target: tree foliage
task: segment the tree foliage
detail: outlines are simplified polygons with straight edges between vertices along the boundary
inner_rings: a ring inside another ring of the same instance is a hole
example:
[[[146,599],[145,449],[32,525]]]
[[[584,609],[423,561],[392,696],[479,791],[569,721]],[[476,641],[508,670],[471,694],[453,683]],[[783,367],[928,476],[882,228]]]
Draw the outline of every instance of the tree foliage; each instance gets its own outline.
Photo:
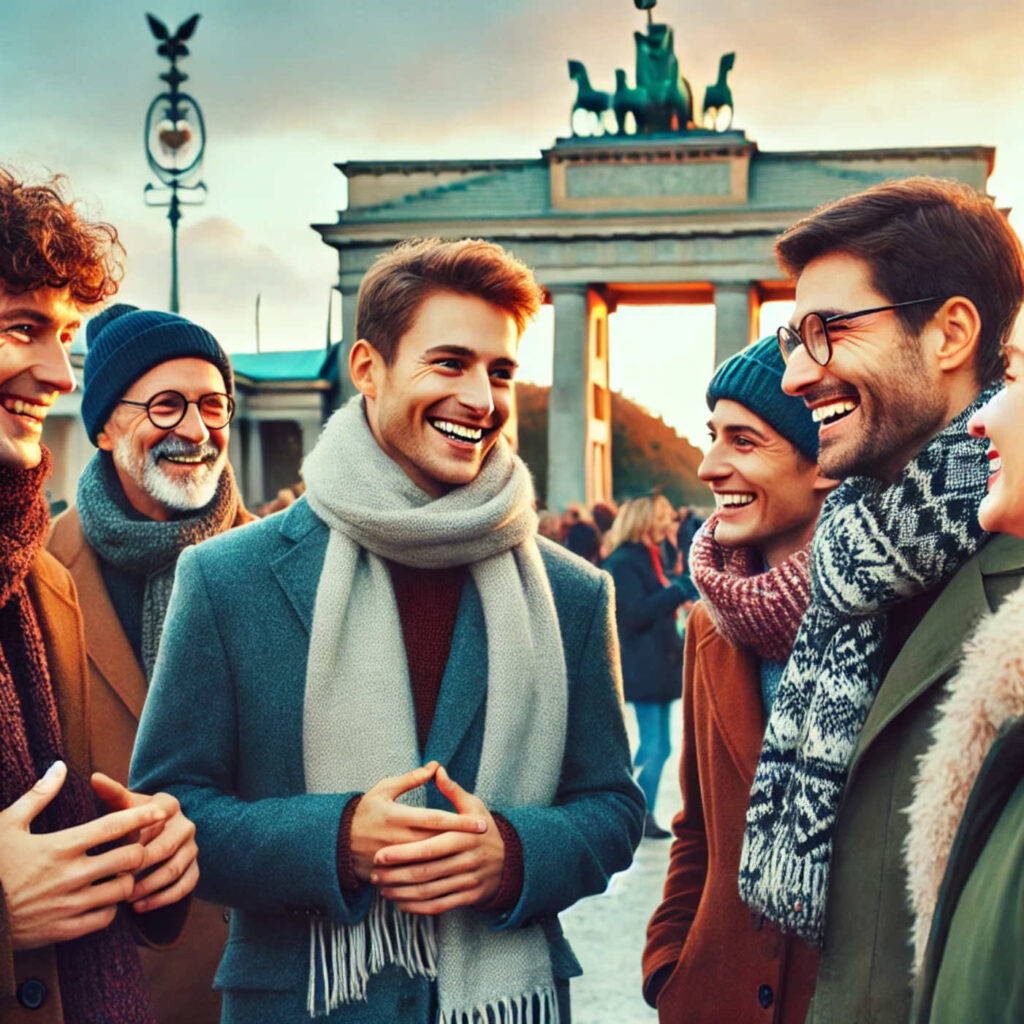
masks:
[[[618,393],[612,393],[612,475],[615,500],[619,502],[660,489],[674,505],[711,505],[710,491],[697,477],[696,471],[703,454],[663,421],[636,403]],[[548,464],[548,440],[547,436],[549,388],[517,381],[516,390],[518,414],[519,452],[533,473],[540,505],[545,504]]]

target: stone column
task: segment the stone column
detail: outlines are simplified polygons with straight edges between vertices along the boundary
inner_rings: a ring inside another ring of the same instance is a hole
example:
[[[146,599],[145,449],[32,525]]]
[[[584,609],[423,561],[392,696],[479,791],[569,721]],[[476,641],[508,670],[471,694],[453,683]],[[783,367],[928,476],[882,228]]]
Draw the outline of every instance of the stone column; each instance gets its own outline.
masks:
[[[758,339],[760,304],[760,293],[756,282],[745,281],[716,284],[714,289],[716,316],[715,339],[715,363],[716,367],[732,355]]]
[[[548,461],[547,506],[554,509],[563,509],[571,502],[592,503],[610,496],[611,485],[610,458],[610,398],[607,387],[607,305],[596,291],[584,285],[549,288],[555,315],[553,375],[548,412]]]
[[[252,506],[260,505],[268,498],[264,493],[264,471],[260,420],[251,417],[246,423],[246,429],[242,437],[244,471],[243,488],[243,496],[246,504]]]
[[[339,382],[337,397],[337,408],[356,392],[349,375],[349,354],[356,339],[355,334],[356,304],[357,291],[342,289],[341,293],[342,309],[342,339],[337,351]]]

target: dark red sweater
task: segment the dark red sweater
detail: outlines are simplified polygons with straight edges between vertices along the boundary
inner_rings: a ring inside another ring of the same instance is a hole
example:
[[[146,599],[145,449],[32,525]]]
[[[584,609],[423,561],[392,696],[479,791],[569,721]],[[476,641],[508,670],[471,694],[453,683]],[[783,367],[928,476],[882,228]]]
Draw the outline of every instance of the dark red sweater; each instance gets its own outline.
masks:
[[[415,712],[418,742],[421,752],[425,749],[451,647],[458,610],[467,570],[466,566],[432,570],[419,569],[388,562],[402,629]],[[501,815],[493,814],[505,845],[505,861],[499,889],[486,908],[492,910],[510,910],[518,900],[523,884],[522,848],[516,831]],[[350,844],[351,824],[360,796],[348,802],[341,820],[337,852],[339,881],[343,890],[351,891],[362,885],[352,869]]]

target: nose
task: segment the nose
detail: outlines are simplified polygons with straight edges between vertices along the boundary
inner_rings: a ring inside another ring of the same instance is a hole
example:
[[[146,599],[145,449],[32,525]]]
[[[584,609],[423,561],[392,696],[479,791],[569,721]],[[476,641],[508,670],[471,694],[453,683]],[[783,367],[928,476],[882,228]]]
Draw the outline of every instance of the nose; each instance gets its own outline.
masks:
[[[464,374],[461,379],[458,395],[459,402],[476,416],[482,418],[489,416],[494,411],[495,405],[490,378],[485,368],[481,366],[478,370]]]
[[[60,394],[72,393],[76,386],[76,382],[70,359],[69,349],[54,335],[41,346],[39,360],[35,368],[36,380]]]
[[[201,418],[198,407],[195,403],[190,403],[186,408],[185,414],[182,420],[174,429],[174,433],[179,436],[198,444],[203,443],[209,439],[210,435],[209,430]]]
[[[732,472],[731,468],[723,457],[718,445],[713,443],[699,465],[697,471],[698,478],[707,483],[725,479]]]
[[[976,438],[985,438],[987,435],[985,424],[985,420],[990,410],[1006,391],[1000,390],[983,406],[972,415],[967,425],[967,430],[970,435]]]
[[[782,389],[787,395],[798,396],[812,386],[821,381],[825,374],[827,368],[821,366],[809,357],[804,346],[800,344],[789,356],[781,384]]]

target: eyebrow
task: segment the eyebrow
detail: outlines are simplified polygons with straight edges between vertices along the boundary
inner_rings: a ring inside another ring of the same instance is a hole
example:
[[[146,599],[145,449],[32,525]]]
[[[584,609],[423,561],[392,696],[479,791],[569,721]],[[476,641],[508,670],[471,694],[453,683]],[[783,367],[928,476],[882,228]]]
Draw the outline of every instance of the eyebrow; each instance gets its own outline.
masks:
[[[751,433],[763,440],[768,440],[767,436],[762,432],[751,425],[743,424],[726,424],[716,430],[714,423],[709,420],[706,425],[710,431],[730,435],[734,435],[740,433]]]
[[[479,358],[479,352],[463,346],[451,345],[439,345],[427,349],[424,354],[428,355],[446,353],[472,359]],[[493,360],[492,365],[506,366],[513,369],[518,369],[519,365],[513,358],[503,356]]]
[[[40,313],[32,307],[15,308],[2,313],[2,319],[7,322],[26,321],[37,325],[44,326],[56,322],[54,318]],[[77,328],[81,326],[81,319],[66,324],[70,328]]]

